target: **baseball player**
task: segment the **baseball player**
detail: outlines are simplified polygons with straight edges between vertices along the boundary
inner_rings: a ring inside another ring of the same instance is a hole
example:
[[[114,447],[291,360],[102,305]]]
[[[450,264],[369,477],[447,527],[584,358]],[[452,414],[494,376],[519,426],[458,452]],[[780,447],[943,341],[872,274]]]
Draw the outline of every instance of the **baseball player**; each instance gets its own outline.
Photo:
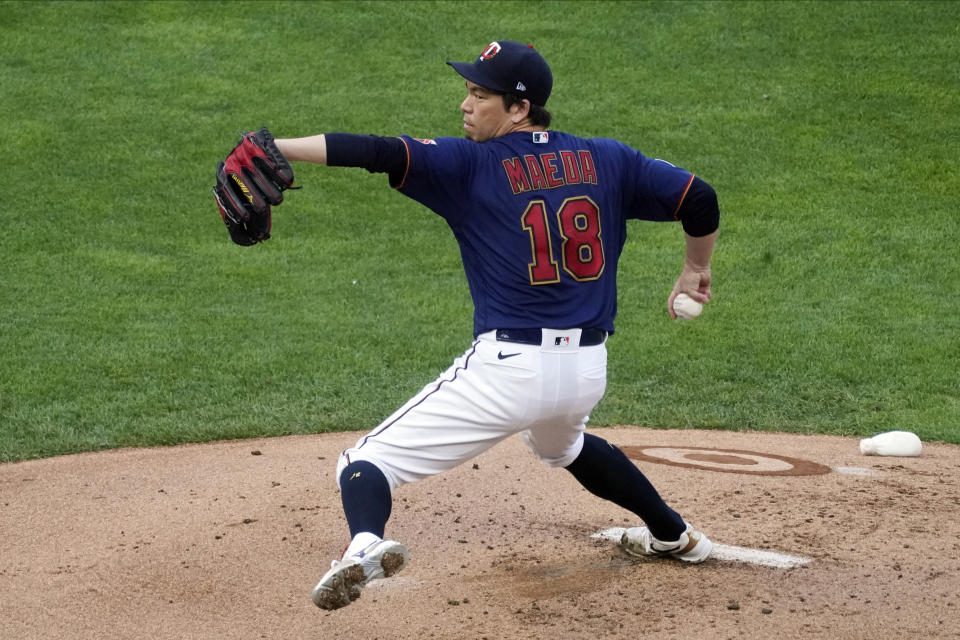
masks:
[[[313,603],[324,609],[338,609],[357,598],[368,581],[397,574],[409,562],[406,546],[384,537],[394,491],[403,485],[454,468],[517,432],[545,465],[565,468],[589,491],[634,513],[645,525],[626,530],[620,545],[634,555],[664,555],[688,562],[703,562],[711,553],[712,543],[667,505],[644,475],[618,448],[584,430],[590,413],[605,392],[607,359],[606,342],[615,329],[618,260],[625,242],[628,219],[681,222],[686,242],[684,265],[666,301],[667,312],[675,318],[671,303],[680,291],[705,304],[711,297],[710,263],[719,226],[719,210],[714,189],[687,170],[647,156],[614,139],[583,138],[549,128],[551,115],[545,108],[553,83],[551,69],[538,51],[516,41],[497,41],[485,46],[473,62],[448,62],[465,81],[466,96],[461,104],[464,138],[423,139],[328,133],[302,138],[276,139],[276,147],[288,161],[356,167],[387,174],[391,186],[445,218],[457,241],[474,306],[474,341],[447,370],[339,457],[336,474],[352,541],[313,590]]]

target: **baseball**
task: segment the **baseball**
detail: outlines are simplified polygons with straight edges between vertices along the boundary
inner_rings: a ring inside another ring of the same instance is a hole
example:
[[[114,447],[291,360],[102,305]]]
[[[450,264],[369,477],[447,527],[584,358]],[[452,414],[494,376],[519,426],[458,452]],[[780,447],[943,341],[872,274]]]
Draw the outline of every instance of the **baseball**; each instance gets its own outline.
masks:
[[[703,307],[702,303],[697,302],[685,293],[680,293],[674,298],[673,307],[678,319],[691,319],[695,318],[701,314]]]

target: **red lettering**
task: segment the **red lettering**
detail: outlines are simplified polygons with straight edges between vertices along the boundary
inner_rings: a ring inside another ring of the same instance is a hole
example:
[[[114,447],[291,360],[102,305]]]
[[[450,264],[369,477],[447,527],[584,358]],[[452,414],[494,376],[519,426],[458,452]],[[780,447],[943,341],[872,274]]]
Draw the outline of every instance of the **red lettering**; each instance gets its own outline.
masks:
[[[558,265],[553,258],[553,253],[550,230],[547,219],[547,214],[544,200],[535,200],[530,202],[522,217],[523,228],[530,234],[531,246],[533,260],[528,266],[531,285],[538,285],[556,283],[560,281]]]
[[[583,183],[594,184],[598,184],[597,179],[597,175],[595,165],[589,150],[579,150],[578,155],[582,172],[581,177]]]
[[[541,154],[540,159],[545,170],[545,174],[548,185],[551,188],[559,187],[564,185],[564,181],[560,178],[558,178],[559,168],[556,164],[556,154],[552,153],[548,153],[544,154]]]
[[[531,187],[534,189],[541,188],[548,188],[548,185],[542,169],[536,157],[532,155],[526,155],[524,158],[530,178]]]
[[[566,200],[557,214],[561,232],[564,239],[562,247],[564,268],[576,281],[586,281],[598,279],[604,270],[605,262],[601,233],[599,209],[595,203],[587,197],[579,197]]]
[[[565,180],[566,184],[577,184],[581,182],[580,171],[574,153],[568,150],[559,151],[565,176]]]
[[[518,194],[530,190],[531,186],[528,178],[525,172],[520,157],[512,157],[514,158],[504,159],[502,162],[504,168],[513,193]]]

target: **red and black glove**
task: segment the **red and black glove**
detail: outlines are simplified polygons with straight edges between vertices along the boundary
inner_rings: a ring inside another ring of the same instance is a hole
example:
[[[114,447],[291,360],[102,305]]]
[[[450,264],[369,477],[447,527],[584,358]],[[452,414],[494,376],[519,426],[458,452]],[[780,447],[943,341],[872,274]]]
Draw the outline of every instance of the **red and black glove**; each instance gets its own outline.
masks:
[[[216,174],[217,184],[212,188],[222,218],[233,241],[240,245],[249,246],[269,239],[272,222],[271,206],[281,204],[283,200],[282,192],[293,185],[294,173],[289,163],[277,147],[268,129],[263,128],[258,131],[244,134],[241,140],[222,163],[218,164]]]

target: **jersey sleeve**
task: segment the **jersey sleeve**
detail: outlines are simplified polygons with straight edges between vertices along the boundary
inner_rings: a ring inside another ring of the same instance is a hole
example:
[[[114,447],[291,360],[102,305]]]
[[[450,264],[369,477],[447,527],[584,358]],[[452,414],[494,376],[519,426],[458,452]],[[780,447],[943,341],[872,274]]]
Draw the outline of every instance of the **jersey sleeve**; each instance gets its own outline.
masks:
[[[628,195],[626,217],[651,221],[678,221],[678,213],[695,176],[687,170],[663,160],[646,157],[640,152],[627,147],[628,160],[630,164]]]
[[[406,172],[399,176],[391,176],[391,185],[405,195],[426,206],[452,223],[461,215],[464,208],[462,201],[468,191],[476,155],[477,143],[464,139],[453,138],[419,139],[401,135],[400,139],[404,142],[408,156]]]

